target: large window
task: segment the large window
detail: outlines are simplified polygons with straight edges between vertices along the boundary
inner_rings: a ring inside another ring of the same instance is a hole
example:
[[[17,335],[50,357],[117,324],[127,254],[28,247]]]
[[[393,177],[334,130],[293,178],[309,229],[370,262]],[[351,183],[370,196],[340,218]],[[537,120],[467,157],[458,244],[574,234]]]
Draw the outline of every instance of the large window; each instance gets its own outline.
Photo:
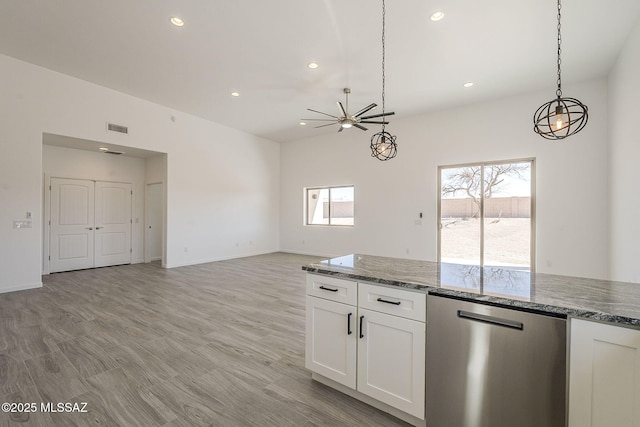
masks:
[[[341,186],[339,187],[327,187],[307,188],[305,192],[306,194],[306,225],[354,226],[354,186]]]
[[[508,266],[534,271],[534,195],[535,168],[533,159],[449,166],[439,167],[439,179],[440,195],[438,208],[439,216],[438,250],[439,261],[444,262],[485,266]]]

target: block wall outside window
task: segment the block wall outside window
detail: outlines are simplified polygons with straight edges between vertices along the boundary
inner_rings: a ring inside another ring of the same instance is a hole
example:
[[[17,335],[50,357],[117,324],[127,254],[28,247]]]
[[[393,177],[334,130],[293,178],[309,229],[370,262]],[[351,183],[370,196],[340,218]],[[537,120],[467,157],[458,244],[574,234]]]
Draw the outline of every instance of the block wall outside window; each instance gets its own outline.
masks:
[[[338,187],[323,187],[305,188],[306,207],[305,224],[310,225],[345,226],[354,226],[354,186],[340,186]]]

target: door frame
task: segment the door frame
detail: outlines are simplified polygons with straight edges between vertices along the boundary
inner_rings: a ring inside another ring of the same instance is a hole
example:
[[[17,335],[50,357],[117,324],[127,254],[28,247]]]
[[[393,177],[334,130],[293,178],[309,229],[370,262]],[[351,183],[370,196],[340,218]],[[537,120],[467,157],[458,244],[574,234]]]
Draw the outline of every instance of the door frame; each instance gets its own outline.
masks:
[[[48,173],[44,173],[43,176],[43,229],[42,264],[42,274],[46,275],[50,274],[50,259],[51,207],[51,192],[50,187],[52,178],[70,179],[85,180],[120,183],[130,184],[134,188],[134,182],[113,181],[98,179],[94,177],[78,176],[60,176]],[[132,202],[130,215],[133,220],[134,215],[134,205]],[[130,237],[130,247],[133,248],[133,231]]]
[[[162,197],[160,209],[161,209],[161,215],[162,223],[160,228],[162,233],[161,238],[161,265],[165,268],[166,240],[166,217],[165,213],[166,199],[166,185],[164,181],[145,182],[144,221],[144,262],[148,263],[152,261],[150,255],[148,226],[150,219],[149,192],[148,190],[151,185],[162,185],[161,191]]]

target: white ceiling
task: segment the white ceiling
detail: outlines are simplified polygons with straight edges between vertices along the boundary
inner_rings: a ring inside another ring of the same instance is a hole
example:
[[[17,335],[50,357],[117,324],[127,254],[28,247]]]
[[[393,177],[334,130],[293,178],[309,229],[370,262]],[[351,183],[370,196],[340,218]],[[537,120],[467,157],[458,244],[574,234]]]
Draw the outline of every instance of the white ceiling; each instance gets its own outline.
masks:
[[[299,118],[318,118],[306,108],[337,114],[336,100],[344,100],[343,87],[351,87],[350,105],[353,112],[373,102],[381,103],[381,46],[382,0],[63,0],[0,0],[0,53],[277,141],[288,141],[336,131],[338,126],[319,129],[298,126]],[[554,97],[556,76],[556,0],[386,0],[386,110],[397,112],[394,118],[546,88],[550,99]],[[624,41],[640,16],[640,0],[563,0],[563,84],[578,82],[607,75]],[[433,24],[428,17],[439,8],[447,14],[443,20]],[[168,23],[171,16],[179,16],[187,23],[181,29]],[[320,63],[315,71],[306,66],[310,60]],[[464,81],[476,82],[472,89],[463,89]],[[238,98],[230,97],[232,90],[242,94]]]

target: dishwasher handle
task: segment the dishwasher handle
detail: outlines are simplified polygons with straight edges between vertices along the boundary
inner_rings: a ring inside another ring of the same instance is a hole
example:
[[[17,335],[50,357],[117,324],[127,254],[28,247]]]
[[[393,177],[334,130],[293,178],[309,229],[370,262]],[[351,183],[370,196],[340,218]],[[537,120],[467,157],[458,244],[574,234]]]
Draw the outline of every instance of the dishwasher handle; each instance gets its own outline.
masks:
[[[493,325],[519,330],[523,330],[524,324],[520,322],[500,318],[492,316],[475,313],[462,310],[457,310],[457,317],[464,319],[481,322]]]

